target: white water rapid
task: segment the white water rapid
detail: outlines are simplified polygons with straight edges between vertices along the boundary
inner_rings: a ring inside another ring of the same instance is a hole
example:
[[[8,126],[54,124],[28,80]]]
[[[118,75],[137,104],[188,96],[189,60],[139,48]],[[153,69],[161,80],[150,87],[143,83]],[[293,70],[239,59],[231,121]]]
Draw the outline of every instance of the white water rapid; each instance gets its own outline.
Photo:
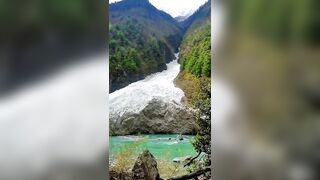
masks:
[[[130,112],[136,113],[140,111],[154,98],[158,98],[164,101],[170,102],[173,101],[176,103],[180,103],[181,99],[184,95],[183,91],[174,85],[174,80],[177,76],[180,70],[180,66],[177,61],[178,57],[178,53],[177,53],[174,60],[167,64],[167,70],[153,74],[148,76],[144,79],[133,83],[121,89],[109,94],[110,112],[110,116],[119,115],[121,116],[125,113]]]

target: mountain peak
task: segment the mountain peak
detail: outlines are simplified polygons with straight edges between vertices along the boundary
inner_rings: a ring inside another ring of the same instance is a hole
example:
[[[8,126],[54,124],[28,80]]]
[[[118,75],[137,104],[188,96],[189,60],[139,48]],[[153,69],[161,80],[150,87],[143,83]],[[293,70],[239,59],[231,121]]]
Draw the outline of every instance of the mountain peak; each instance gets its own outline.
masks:
[[[150,4],[149,0],[122,0],[122,2],[127,2],[131,4],[141,4],[139,5],[144,4]]]
[[[150,4],[149,0],[121,0],[123,1],[119,1],[111,4],[110,6],[110,10],[118,9],[119,10],[127,10],[128,8],[137,7],[153,7],[151,3]]]
[[[117,11],[122,13],[124,12],[133,13],[129,15],[135,17],[136,17],[136,15],[140,16],[141,14],[145,14],[145,17],[150,17],[161,16],[161,18],[171,22],[171,23],[176,24],[177,28],[181,28],[179,26],[174,19],[174,18],[165,12],[156,8],[156,7],[149,2],[149,0],[121,0],[123,1],[119,1],[110,5],[109,8],[110,11],[113,12]],[[140,11],[137,15],[137,10]],[[134,10],[136,11],[131,11]]]

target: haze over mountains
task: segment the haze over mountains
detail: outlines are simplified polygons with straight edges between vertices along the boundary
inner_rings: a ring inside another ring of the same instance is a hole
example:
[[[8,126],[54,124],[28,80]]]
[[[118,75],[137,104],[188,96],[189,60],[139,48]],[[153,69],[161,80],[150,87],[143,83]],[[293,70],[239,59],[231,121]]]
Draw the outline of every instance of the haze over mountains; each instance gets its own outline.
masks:
[[[206,11],[210,10],[210,2],[207,3],[209,8],[203,8],[184,21],[179,22],[167,13],[158,9],[147,0],[122,0],[122,1],[110,4],[109,8],[110,42],[109,46],[110,52],[110,92],[112,92],[138,80],[142,79],[149,74],[166,69],[166,64],[173,59],[183,38],[184,33],[190,25],[198,19],[202,19],[206,15]]]
[[[193,11],[190,11],[190,12],[183,15],[178,16],[174,18],[176,21],[181,22],[185,20],[190,17],[193,13]]]
[[[189,28],[192,29],[196,28],[205,24],[210,24],[211,10],[210,1],[208,1],[203,5],[190,16],[186,19],[180,23],[180,27],[185,31],[189,29]]]

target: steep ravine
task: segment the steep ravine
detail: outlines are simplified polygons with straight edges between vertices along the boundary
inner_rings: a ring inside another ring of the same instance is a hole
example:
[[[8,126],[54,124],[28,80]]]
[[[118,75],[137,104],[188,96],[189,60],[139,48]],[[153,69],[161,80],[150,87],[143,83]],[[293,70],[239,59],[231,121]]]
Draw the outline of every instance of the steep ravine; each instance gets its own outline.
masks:
[[[178,50],[182,37],[182,30],[177,21],[167,13],[156,8],[147,0],[122,0],[122,1],[110,4],[109,23],[109,52],[110,56],[109,61],[110,68],[109,75],[109,82],[110,86],[109,90],[111,93],[127,86],[131,83],[136,82],[145,78],[149,75],[166,69],[166,63],[169,63],[174,57],[174,55]]]
[[[177,62],[178,53],[174,61],[167,64],[167,70],[157,73],[155,73],[147,77],[143,80],[133,83],[126,87],[109,94],[110,110],[110,129],[111,135],[146,134],[154,134],[158,133],[165,134],[192,134],[196,132],[197,127],[194,121],[193,113],[185,106],[180,102],[184,95],[183,91],[175,86],[173,82],[180,70],[180,66]]]

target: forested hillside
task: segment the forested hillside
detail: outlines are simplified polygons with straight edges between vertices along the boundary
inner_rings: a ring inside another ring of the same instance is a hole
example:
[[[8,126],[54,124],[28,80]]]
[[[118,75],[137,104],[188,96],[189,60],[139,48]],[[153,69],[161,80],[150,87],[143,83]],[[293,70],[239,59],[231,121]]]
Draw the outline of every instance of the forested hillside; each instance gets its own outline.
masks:
[[[157,9],[147,0],[123,0],[123,1],[111,4],[109,18],[110,22],[109,27],[110,42],[109,46],[110,52],[110,93],[131,83],[141,79],[150,74],[156,72],[166,69],[166,63],[170,61],[174,58],[174,53],[177,52],[179,46],[182,38],[182,31],[176,20],[164,12]]]
[[[181,65],[181,70],[175,82],[184,92],[186,97],[186,103],[190,106],[196,109],[196,122],[200,128],[194,140],[193,145],[199,154],[203,153],[205,154],[204,163],[207,167],[211,165],[211,78],[210,80],[211,72],[211,24],[210,20],[211,10],[211,1],[209,1],[202,6],[191,16],[180,24],[184,25],[185,31],[184,37],[180,47],[180,54],[179,61]],[[204,176],[207,178],[211,177],[210,172]],[[195,169],[200,168],[195,165]]]
[[[194,30],[189,32],[186,36],[181,47],[181,51],[180,60],[182,66],[182,70],[183,70],[194,75],[198,77],[208,77],[210,76],[211,64],[210,65],[211,60],[211,56],[210,52],[211,48],[210,35],[210,22],[206,23],[206,24],[199,27]]]
[[[182,41],[180,49],[180,56],[179,61],[181,65],[181,71],[176,81],[177,85],[184,90],[188,101],[193,101],[196,97],[199,92],[200,88],[200,81],[211,82],[203,79],[209,79],[211,72],[211,42],[210,9],[210,1],[202,6],[191,16],[188,19],[181,23],[186,28],[186,32]]]

